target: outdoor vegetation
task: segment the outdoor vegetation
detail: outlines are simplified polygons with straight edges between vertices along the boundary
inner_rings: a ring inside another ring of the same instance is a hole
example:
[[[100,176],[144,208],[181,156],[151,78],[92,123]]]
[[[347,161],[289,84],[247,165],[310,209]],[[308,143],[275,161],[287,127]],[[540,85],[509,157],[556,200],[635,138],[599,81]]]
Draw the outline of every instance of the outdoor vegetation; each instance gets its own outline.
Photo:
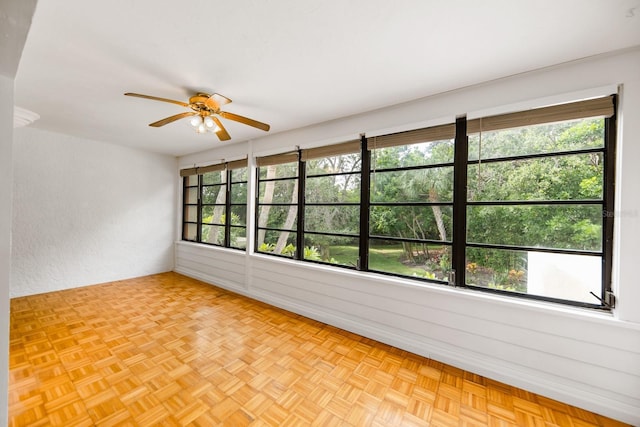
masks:
[[[473,134],[469,136],[467,175],[467,224],[466,277],[469,284],[526,293],[527,251],[541,248],[599,253],[602,249],[602,226],[604,119],[584,119],[565,122]],[[371,150],[368,270],[445,281],[452,266],[452,249],[454,181],[454,143],[452,139]],[[360,152],[306,161],[303,259],[354,267],[358,264],[361,190]],[[301,219],[298,203],[298,162],[259,167],[257,251],[290,257],[296,257],[297,225]],[[212,204],[207,211],[206,223],[224,224],[225,219],[217,209],[225,203],[212,185],[207,196]],[[207,239],[219,238],[219,233],[212,224]],[[244,218],[232,219],[240,224]]]

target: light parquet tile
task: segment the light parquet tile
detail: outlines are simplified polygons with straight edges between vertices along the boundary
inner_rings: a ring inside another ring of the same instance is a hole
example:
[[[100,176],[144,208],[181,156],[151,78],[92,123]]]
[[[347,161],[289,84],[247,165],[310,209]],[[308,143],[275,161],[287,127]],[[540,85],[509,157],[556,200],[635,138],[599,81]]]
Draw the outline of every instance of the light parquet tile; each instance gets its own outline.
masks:
[[[9,387],[9,426],[18,426],[283,426],[598,426],[623,426],[619,422],[461,370],[241,296],[172,272],[140,278],[13,299],[11,303]]]

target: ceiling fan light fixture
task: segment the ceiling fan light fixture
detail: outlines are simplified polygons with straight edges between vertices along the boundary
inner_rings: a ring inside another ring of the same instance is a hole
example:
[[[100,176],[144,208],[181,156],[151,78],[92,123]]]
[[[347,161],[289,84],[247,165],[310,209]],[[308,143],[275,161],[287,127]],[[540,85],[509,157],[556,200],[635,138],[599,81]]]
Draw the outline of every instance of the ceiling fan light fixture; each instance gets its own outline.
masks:
[[[192,126],[197,128],[202,124],[202,120],[200,116],[198,115],[196,115],[191,118],[189,122],[191,125]]]
[[[211,95],[204,93],[198,93],[189,98],[189,103],[153,96],[136,93],[128,92],[123,95],[176,104],[189,109],[193,110],[173,115],[149,124],[149,126],[157,128],[187,117],[190,117],[188,122],[198,134],[208,133],[215,133],[220,141],[227,141],[231,139],[229,134],[217,116],[240,123],[265,131],[270,131],[270,125],[236,114],[220,110],[220,105],[231,103],[231,99],[227,98],[222,95],[215,93]]]

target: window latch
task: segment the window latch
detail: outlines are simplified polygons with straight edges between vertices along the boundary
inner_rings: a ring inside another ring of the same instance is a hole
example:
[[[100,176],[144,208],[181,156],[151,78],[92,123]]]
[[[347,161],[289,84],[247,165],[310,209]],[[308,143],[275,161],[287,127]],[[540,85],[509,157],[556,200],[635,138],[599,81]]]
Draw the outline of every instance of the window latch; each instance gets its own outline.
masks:
[[[453,269],[449,272],[448,277],[448,285],[451,286],[456,286],[456,281],[455,283],[456,277],[455,270]]]
[[[600,301],[604,306],[610,309],[616,308],[615,307],[616,301],[615,294],[611,291],[605,291],[605,298],[603,299],[596,295],[594,292],[590,291],[590,294]]]

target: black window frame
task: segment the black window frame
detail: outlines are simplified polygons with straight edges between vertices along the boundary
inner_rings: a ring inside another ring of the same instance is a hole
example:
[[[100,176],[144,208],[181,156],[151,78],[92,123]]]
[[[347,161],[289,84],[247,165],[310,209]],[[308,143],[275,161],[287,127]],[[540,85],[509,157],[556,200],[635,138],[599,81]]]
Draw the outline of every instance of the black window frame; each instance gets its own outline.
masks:
[[[453,233],[446,239],[413,238],[405,237],[376,235],[372,233],[369,226],[364,232],[367,240],[367,256],[362,264],[362,269],[371,272],[416,280],[421,280],[433,283],[444,284],[449,283],[451,272],[453,268]],[[433,278],[403,275],[373,268],[370,263],[370,251],[372,244],[372,240],[386,241],[412,245],[437,245],[450,248],[451,260],[449,266],[442,278]],[[442,206],[454,209],[455,185],[455,174],[453,172],[452,191],[452,199],[448,201],[415,201],[381,202],[373,201],[371,196],[372,192],[371,183],[375,178],[375,174],[384,173],[418,171],[424,171],[434,169],[451,168],[455,172],[455,157],[451,161],[385,168],[381,168],[374,164],[373,153],[376,149],[376,137],[366,139],[366,147],[362,146],[368,158],[369,168],[369,174],[367,193],[367,199],[369,218],[370,219],[372,207],[397,206],[417,208],[426,208],[436,206]],[[435,143],[453,139],[453,133],[448,139],[446,135],[451,124],[429,128],[403,132],[383,136],[387,138],[397,138],[400,142],[389,145],[389,147],[398,146],[408,146],[426,143]],[[421,135],[430,129],[435,130],[435,136]],[[418,134],[412,138],[411,134]]]
[[[255,232],[256,244],[259,230],[296,232],[296,253],[286,258],[315,263],[328,264],[338,267],[433,283],[533,300],[544,301],[593,309],[611,310],[614,306],[611,279],[612,271],[614,223],[617,96],[612,95],[600,99],[610,99],[613,106],[611,115],[578,116],[574,118],[604,117],[604,144],[602,148],[588,148],[548,153],[540,153],[481,160],[483,163],[502,162],[595,153],[602,155],[603,163],[603,200],[553,200],[517,202],[503,201],[467,201],[468,171],[469,165],[478,164],[480,160],[469,159],[469,137],[468,126],[471,121],[464,116],[457,117],[454,125],[454,153],[452,162],[402,168],[397,170],[424,169],[438,167],[453,167],[453,200],[434,204],[452,207],[452,237],[447,240],[420,239],[418,243],[448,245],[451,249],[451,273],[447,278],[435,279],[409,276],[371,269],[369,265],[369,249],[373,240],[382,237],[370,234],[371,209],[385,203],[371,201],[372,162],[371,150],[367,148],[367,139],[363,134],[360,141],[361,165],[360,227],[358,236],[349,234],[325,232],[316,233],[359,239],[359,258],[356,266],[343,265],[304,259],[304,235],[317,232],[305,229],[305,207],[315,205],[305,201],[305,180],[316,175],[306,175],[306,165],[303,159],[304,150],[296,150],[298,165],[297,175],[298,185],[297,203],[275,204],[285,206],[297,205],[297,222],[294,230],[258,227],[258,219],[260,204],[256,193],[256,221]],[[470,285],[466,283],[466,250],[473,247],[515,250],[532,250],[542,252],[576,254],[601,257],[602,266],[601,289],[600,295],[594,295],[593,303]],[[467,210],[470,206],[515,205],[527,206],[544,205],[596,205],[602,207],[602,246],[600,251],[549,248],[509,245],[498,245],[467,241],[468,230]],[[431,206],[434,202],[398,203],[392,205]],[[263,182],[258,168],[256,188]],[[278,256],[284,255],[258,251],[256,246],[256,253]],[[382,239],[404,241],[408,239],[392,238],[387,236]],[[293,179],[293,177],[271,179],[274,181]],[[539,124],[563,121],[550,119]]]
[[[307,247],[305,237],[309,235],[336,237],[341,237],[358,241],[359,245],[362,228],[360,222],[362,219],[361,210],[363,209],[362,204],[362,189],[360,192],[358,202],[311,202],[307,201],[307,180],[310,178],[334,177],[352,175],[350,176],[358,175],[361,181],[360,185],[362,186],[362,156],[360,147],[361,141],[357,141],[359,146],[357,151],[345,152],[335,155],[330,155],[306,159],[304,149],[301,153],[301,158],[299,170],[301,177],[304,177],[299,184],[301,197],[299,200],[299,208],[302,213],[300,222],[299,233],[301,237],[299,243],[302,246],[303,250]],[[307,206],[316,207],[341,206],[352,206],[358,208],[358,231],[354,233],[345,233],[325,231],[310,230],[305,219],[306,210]],[[360,167],[357,171],[341,172],[329,172],[308,174],[307,161],[319,158],[329,158],[349,154],[358,154],[360,157]],[[338,266],[350,269],[358,269],[360,265],[360,250],[358,250],[358,258],[354,264],[338,264],[323,260],[306,259],[303,251],[300,258],[304,261]],[[345,145],[351,144],[348,141]]]
[[[551,302],[580,307],[609,310],[615,307],[611,280],[612,271],[613,234],[615,179],[617,95],[610,95],[614,113],[609,117],[604,117],[604,143],[602,148],[589,148],[482,159],[469,160],[469,136],[466,117],[458,118],[457,123],[456,146],[456,175],[457,183],[454,210],[458,215],[457,235],[453,238],[465,243],[456,245],[455,286],[480,291],[524,298],[534,300]],[[602,266],[600,295],[592,294],[595,303],[565,299],[533,294],[527,294],[471,285],[466,282],[467,267],[466,248],[478,248],[592,256],[600,258]],[[603,194],[601,200],[549,200],[507,201],[471,201],[467,200],[468,167],[472,165],[535,159],[550,158],[599,153],[603,156]],[[601,233],[602,246],[600,251],[568,249],[468,242],[467,207],[472,206],[537,206],[535,205],[558,206],[585,205],[601,205],[603,222]],[[456,217],[454,213],[454,227],[456,227]],[[556,123],[559,121],[549,121],[544,123]]]
[[[233,228],[244,228],[246,232],[248,226],[245,215],[245,226],[232,224],[231,219],[232,206],[245,206],[245,210],[249,208],[247,203],[232,202],[233,185],[244,184],[248,189],[248,175],[249,171],[247,159],[197,168],[185,169],[180,172],[183,178],[183,197],[182,240],[212,246],[222,247],[246,252],[247,247],[233,246],[231,240],[231,232]],[[224,210],[225,222],[209,223],[203,221],[203,209],[208,206],[221,206]],[[214,226],[223,227],[223,244],[203,241],[202,226]],[[224,191],[225,204],[204,203],[203,191],[208,187],[220,187],[219,191]],[[211,184],[205,184],[203,175],[215,171],[224,171],[224,182]],[[187,203],[186,194],[193,188],[197,189],[197,203]],[[233,170],[246,169],[246,180],[233,180]],[[188,221],[187,209],[194,207],[197,209],[197,221]],[[196,226],[196,239],[189,239],[187,231],[189,226]],[[196,185],[192,184],[193,177],[196,177]]]
[[[255,253],[267,254],[267,255],[299,260],[303,257],[303,248],[301,247],[300,234],[301,221],[300,206],[302,196],[300,178],[301,163],[300,156],[301,151],[299,150],[268,157],[266,162],[258,161],[256,165],[255,218],[254,249]],[[270,251],[261,250],[260,246],[259,237],[261,232],[280,232],[295,233],[296,248],[294,253],[290,256],[282,253],[274,253]],[[260,225],[260,218],[262,207],[291,207],[296,205],[296,223],[294,229],[288,229]],[[293,185],[297,185],[297,195],[295,203],[289,202],[270,202],[266,203],[260,201],[260,189],[262,183],[272,183],[275,185],[280,182],[287,182],[291,181]],[[296,174],[278,177],[261,177],[261,167],[266,167],[291,164],[296,163]]]

